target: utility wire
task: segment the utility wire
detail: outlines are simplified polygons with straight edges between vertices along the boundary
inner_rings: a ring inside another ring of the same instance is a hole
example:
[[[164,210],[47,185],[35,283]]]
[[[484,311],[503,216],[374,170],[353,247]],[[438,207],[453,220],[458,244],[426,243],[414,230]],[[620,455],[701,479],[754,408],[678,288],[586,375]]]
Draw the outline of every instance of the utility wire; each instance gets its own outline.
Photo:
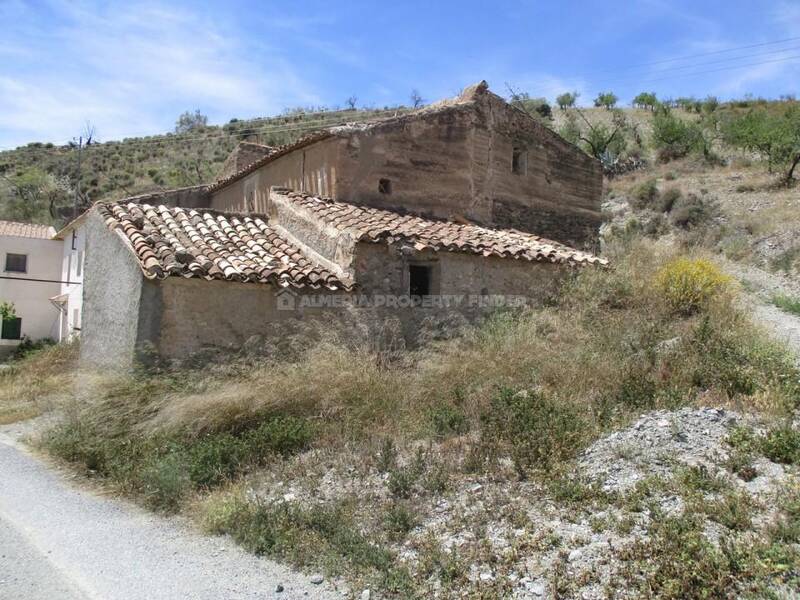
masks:
[[[648,83],[689,77],[731,70],[735,70],[754,66],[793,61],[799,59],[800,55],[794,55],[792,56],[769,60],[753,62],[714,69],[683,73],[678,73],[664,77],[648,78],[643,79],[638,77],[630,78],[632,76],[627,76],[617,79],[609,79],[602,83],[595,86],[599,89],[606,89],[614,85],[630,83]],[[542,88],[536,90],[531,90],[527,92],[532,95],[540,94],[549,91]]]
[[[800,36],[785,39],[734,47],[679,57],[665,59],[623,67],[623,69],[628,69],[655,65],[678,61],[687,60],[737,51],[791,42],[800,40]]]

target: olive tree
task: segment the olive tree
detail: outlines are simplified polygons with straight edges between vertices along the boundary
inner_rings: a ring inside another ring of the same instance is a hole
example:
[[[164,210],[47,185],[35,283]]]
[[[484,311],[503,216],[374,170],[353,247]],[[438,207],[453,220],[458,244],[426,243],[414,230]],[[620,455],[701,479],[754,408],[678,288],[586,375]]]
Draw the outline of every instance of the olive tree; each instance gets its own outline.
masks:
[[[603,107],[609,110],[615,106],[618,100],[618,98],[614,93],[609,91],[610,92],[600,92],[594,101],[594,107]]]
[[[556,103],[561,110],[563,111],[569,108],[574,107],[579,96],[579,92],[566,92],[561,94],[556,97]]]
[[[800,105],[792,102],[776,112],[770,112],[763,108],[752,109],[743,115],[731,119],[723,124],[723,136],[726,142],[733,146],[757,153],[766,159],[770,169],[780,169],[784,183],[790,184],[794,182],[794,173],[800,161]]]
[[[175,133],[181,134],[190,132],[197,129],[201,129],[207,126],[208,122],[208,117],[201,113],[199,109],[198,109],[193,112],[186,111],[180,115],[176,122],[175,129]]]
[[[633,106],[649,110],[654,111],[658,103],[658,101],[655,92],[642,92],[636,96],[633,100]]]

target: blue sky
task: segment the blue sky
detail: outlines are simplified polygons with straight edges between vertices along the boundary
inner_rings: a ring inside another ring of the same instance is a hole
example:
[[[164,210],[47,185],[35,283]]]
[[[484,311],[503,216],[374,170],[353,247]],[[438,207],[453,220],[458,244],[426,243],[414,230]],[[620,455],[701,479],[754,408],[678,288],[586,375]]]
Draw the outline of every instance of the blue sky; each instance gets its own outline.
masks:
[[[612,89],[625,101],[645,88],[666,96],[714,94],[724,98],[748,93],[770,96],[796,92],[800,76],[800,0],[718,1],[703,0],[577,1],[451,1],[337,2],[326,1],[122,2],[0,0],[0,149],[35,141],[67,142],[91,120],[101,141],[170,131],[181,111],[198,108],[216,124],[230,119],[269,115],[297,105],[342,106],[350,95],[358,96],[359,105],[381,106],[407,102],[413,87],[428,101],[457,94],[462,87],[486,78],[493,90],[506,95],[508,86],[552,99],[558,92],[575,89],[587,103],[601,90]],[[764,44],[731,52],[732,48]]]

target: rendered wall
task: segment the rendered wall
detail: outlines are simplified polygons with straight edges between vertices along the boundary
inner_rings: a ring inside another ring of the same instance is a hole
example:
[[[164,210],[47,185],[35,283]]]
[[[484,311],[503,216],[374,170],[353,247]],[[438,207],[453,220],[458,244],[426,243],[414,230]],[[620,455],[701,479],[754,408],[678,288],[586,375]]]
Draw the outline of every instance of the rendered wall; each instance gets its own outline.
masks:
[[[7,253],[27,255],[27,273],[2,272],[3,277],[0,281],[0,302],[13,302],[17,317],[21,318],[21,334],[35,340],[46,338],[58,339],[59,312],[49,300],[58,294],[60,287],[61,241],[11,236],[0,236],[0,269],[5,269]],[[0,340],[0,354],[9,351],[19,344],[19,340]]]
[[[81,335],[81,359],[91,364],[98,365],[128,366],[132,363],[138,339],[140,307],[144,277],[132,252],[121,237],[107,228],[102,218],[93,210],[86,219],[86,253],[84,267],[83,321]]]
[[[79,223],[61,234],[63,238],[60,242],[62,246],[62,261],[60,294],[63,300],[59,326],[59,341],[66,341],[79,335],[82,326],[83,312],[83,283],[85,262],[86,236],[87,230],[83,224]]]

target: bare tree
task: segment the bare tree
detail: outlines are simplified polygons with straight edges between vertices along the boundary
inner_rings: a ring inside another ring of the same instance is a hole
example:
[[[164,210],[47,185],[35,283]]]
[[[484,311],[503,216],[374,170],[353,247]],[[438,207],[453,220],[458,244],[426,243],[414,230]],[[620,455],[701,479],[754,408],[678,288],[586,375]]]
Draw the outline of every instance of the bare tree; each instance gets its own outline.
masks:
[[[348,97],[346,101],[349,110],[355,110],[358,99],[355,95],[351,95],[353,96]]]
[[[424,100],[418,90],[416,88],[411,91],[410,99],[412,103],[413,108],[418,108],[424,104]]]

